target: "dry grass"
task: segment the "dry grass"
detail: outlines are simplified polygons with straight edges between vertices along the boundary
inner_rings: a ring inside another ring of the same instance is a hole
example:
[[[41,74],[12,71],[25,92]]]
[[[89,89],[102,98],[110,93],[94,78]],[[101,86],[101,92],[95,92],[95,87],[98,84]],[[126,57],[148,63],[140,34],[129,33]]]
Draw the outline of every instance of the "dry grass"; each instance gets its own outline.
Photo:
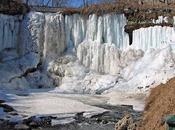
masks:
[[[164,85],[162,84],[155,88],[151,90],[150,96],[148,98],[146,102],[146,105],[144,114],[143,118],[142,127],[138,129],[140,130],[165,130],[165,124],[163,121],[163,120],[166,116],[171,114],[175,114],[175,78],[174,78],[169,81],[169,82]]]
[[[169,9],[173,9],[175,8],[175,4],[171,4],[167,5],[163,3],[150,4],[151,2],[146,3],[142,4],[140,4],[139,5],[138,0],[126,1],[128,0],[118,0],[117,2],[113,3],[109,3],[93,4],[92,5],[85,7],[76,9],[70,8],[68,8],[64,9],[65,12],[69,14],[76,13],[81,13],[85,15],[85,14],[89,15],[90,14],[95,13],[99,15],[112,12],[123,13],[127,12],[127,9],[131,9],[135,11],[146,11],[144,10],[158,9],[156,10],[162,9],[160,10],[165,9],[166,11],[167,7]]]

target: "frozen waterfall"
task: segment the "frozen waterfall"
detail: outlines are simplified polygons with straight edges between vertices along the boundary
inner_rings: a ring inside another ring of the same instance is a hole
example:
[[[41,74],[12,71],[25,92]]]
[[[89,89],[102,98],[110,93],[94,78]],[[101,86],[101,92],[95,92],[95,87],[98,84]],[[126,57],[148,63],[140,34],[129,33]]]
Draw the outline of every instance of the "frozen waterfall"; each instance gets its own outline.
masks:
[[[11,16],[0,14],[0,31],[1,29],[0,34],[0,51],[4,50],[5,49],[17,49],[17,45],[19,38],[19,34],[20,18],[17,16]]]
[[[89,16],[83,16],[76,14],[71,15],[73,16],[66,16],[66,21],[65,21],[67,33],[66,32],[67,38],[67,43],[70,45],[74,44],[74,47],[77,47],[81,42],[86,41],[95,41],[101,43],[111,43],[115,44],[117,48],[123,49],[127,47],[128,45],[128,41],[129,41],[127,33],[124,32],[124,27],[126,24],[126,19],[124,15],[122,14],[109,14],[101,16],[98,16],[94,14]]]
[[[11,82],[17,88],[19,83],[22,86],[42,86],[46,87],[55,85],[67,90],[70,86],[74,86],[71,91],[78,92],[81,88],[81,92],[86,93],[92,93],[98,89],[99,94],[104,91],[113,87],[118,88],[118,86],[132,86],[129,84],[125,84],[126,82],[130,83],[130,81],[136,82],[136,85],[131,87],[140,88],[150,86],[156,82],[168,80],[169,78],[174,76],[174,59],[174,45],[170,45],[175,42],[175,32],[173,27],[165,27],[157,26],[145,28],[141,28],[133,31],[133,40],[132,45],[129,45],[129,39],[128,35],[124,30],[127,20],[124,14],[107,14],[100,16],[94,14],[87,16],[79,14],[65,15],[61,13],[51,13],[31,12],[23,17],[19,16],[14,16],[0,15],[0,29],[2,30],[0,34],[0,56],[2,63],[0,71],[0,75],[4,75],[4,79],[1,83],[3,82],[4,86],[11,86]],[[155,79],[155,71],[159,77],[162,75],[167,74],[165,79]],[[149,64],[154,61],[154,66],[156,66],[158,62],[162,64],[158,66],[158,71]],[[133,77],[136,75],[142,75],[142,79],[137,80]],[[142,80],[145,80],[145,84],[140,87]],[[173,64],[167,64],[167,60],[171,60]],[[64,58],[68,53],[71,58]],[[171,48],[164,51],[165,46],[169,47]],[[147,71],[140,71],[145,69],[148,65]],[[108,82],[108,77],[113,80]],[[10,69],[13,65],[16,68]],[[102,74],[109,75],[103,77]],[[147,74],[148,70],[150,70],[148,76]],[[33,71],[28,74],[26,75],[29,71]],[[157,61],[157,56],[160,59]],[[104,77],[105,82],[102,82]],[[27,77],[23,77],[24,74]]]
[[[173,27],[167,27],[155,26],[153,27],[143,28],[133,31],[133,45],[132,45],[134,49],[141,49],[145,51],[151,48],[159,48],[164,45],[167,44],[171,43],[172,42],[174,38],[173,38],[175,35],[175,31]]]

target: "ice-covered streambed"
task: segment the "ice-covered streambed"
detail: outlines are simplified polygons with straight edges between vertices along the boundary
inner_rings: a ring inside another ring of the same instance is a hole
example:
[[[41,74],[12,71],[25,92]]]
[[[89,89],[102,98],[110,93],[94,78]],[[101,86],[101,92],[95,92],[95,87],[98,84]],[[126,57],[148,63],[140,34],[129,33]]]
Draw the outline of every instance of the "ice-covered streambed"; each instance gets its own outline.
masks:
[[[5,122],[8,121],[16,125],[14,127],[12,124],[11,128],[15,128],[19,124],[26,124],[26,120],[27,121],[40,122],[50,123],[46,126],[42,124],[37,124],[35,127],[42,127],[42,130],[53,129],[66,129],[77,130],[96,129],[109,130],[114,128],[115,123],[125,115],[125,111],[131,113],[135,119],[139,119],[140,115],[141,115],[140,111],[143,110],[143,102],[145,95],[133,95],[118,93],[118,96],[115,96],[115,100],[116,104],[113,106],[109,104],[109,97],[106,95],[90,95],[70,94],[56,93],[49,89],[42,90],[40,89],[36,89],[34,90],[29,90],[24,92],[18,91],[8,94],[7,92],[1,91],[0,99],[3,99],[7,105],[11,106],[16,110],[11,112],[4,113],[0,103],[0,120]],[[6,126],[0,125],[4,130]],[[29,127],[34,128],[29,124],[27,124]],[[133,109],[132,105],[134,105],[134,109],[137,109],[137,111]],[[131,105],[125,105],[129,103]]]
[[[7,103],[15,108],[19,113],[31,116],[38,115],[53,115],[69,113],[75,113],[82,112],[95,114],[98,113],[102,113],[107,110],[94,106],[106,105],[110,105],[109,103],[109,99],[108,95],[91,95],[71,94],[67,94],[55,93],[51,91],[47,92],[40,92],[40,90],[36,91],[38,92],[31,92],[29,93],[25,96],[10,95],[9,98],[13,100],[8,101]],[[134,109],[139,110],[143,110],[144,102],[143,104],[144,95],[132,95],[128,94],[123,95],[123,93],[118,93],[116,95],[114,104],[121,105],[126,105],[126,104],[130,105],[134,105]],[[141,98],[137,98],[137,97],[137,96]],[[17,94],[20,95],[20,93]],[[128,103],[125,102],[129,101],[128,102]]]

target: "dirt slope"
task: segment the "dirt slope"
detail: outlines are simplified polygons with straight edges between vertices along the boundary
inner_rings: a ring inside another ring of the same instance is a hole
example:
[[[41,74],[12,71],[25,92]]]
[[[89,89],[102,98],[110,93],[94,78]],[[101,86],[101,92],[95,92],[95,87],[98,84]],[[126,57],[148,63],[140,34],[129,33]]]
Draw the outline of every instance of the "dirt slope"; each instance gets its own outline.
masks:
[[[163,119],[168,115],[173,114],[175,114],[175,77],[165,84],[162,84],[157,87],[153,89],[152,90],[149,97],[148,98],[146,102],[145,112],[143,118],[142,127],[138,129],[141,130],[165,130],[165,123]]]

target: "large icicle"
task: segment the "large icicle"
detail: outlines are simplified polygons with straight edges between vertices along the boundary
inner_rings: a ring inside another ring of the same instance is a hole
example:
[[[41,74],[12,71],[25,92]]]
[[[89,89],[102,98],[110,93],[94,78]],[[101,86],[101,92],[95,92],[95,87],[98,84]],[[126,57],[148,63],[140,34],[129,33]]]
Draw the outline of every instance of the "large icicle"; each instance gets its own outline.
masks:
[[[93,15],[90,15],[87,23],[87,27],[86,40],[96,41],[102,43],[111,43],[115,44],[117,48],[121,49],[125,49],[129,44],[128,34],[124,32],[124,27],[126,24],[126,20],[125,16],[121,14],[122,15],[113,14],[109,14],[97,17],[94,13]]]
[[[113,74],[114,75],[120,73],[120,72],[124,67],[128,66],[130,62],[135,61],[139,58],[143,56],[143,52],[140,50],[131,50],[124,52],[120,51],[114,44],[107,43],[103,44],[96,42],[88,42],[88,41],[80,44],[77,50],[77,56],[81,64],[85,65],[87,67],[98,72],[105,73]]]
[[[174,38],[175,31],[173,27],[169,27],[153,26],[155,27],[143,28],[139,29],[134,31],[133,34],[133,45],[132,45],[134,49],[143,49],[141,50],[145,51],[151,48],[159,48],[163,45],[168,44],[173,41],[173,36]]]
[[[109,14],[101,16],[97,16],[96,14],[93,14],[89,16],[84,16],[77,14],[71,15],[73,16],[67,15],[65,16],[66,32],[67,38],[67,42],[69,46],[72,46],[76,49],[81,42],[86,41],[96,41],[100,43],[112,43],[116,45],[116,47],[120,48],[121,49],[125,49],[129,44],[128,34],[124,32],[124,27],[126,24],[126,19],[124,15],[123,14],[119,15],[115,14]]]
[[[66,48],[66,35],[65,28],[64,19],[63,15],[58,13],[59,14],[46,14],[45,17],[45,32],[44,49],[43,51],[44,59],[49,60],[47,59],[52,59],[56,58],[62,54]]]
[[[19,38],[18,40],[19,36],[18,37],[19,33],[19,24],[20,18],[17,16],[11,16],[0,14],[0,31],[1,29],[0,34],[0,51],[4,50],[5,49],[16,49],[17,45]]]
[[[120,61],[119,60],[120,57],[119,50],[115,47],[116,46],[109,43],[110,44],[102,44],[95,42],[90,42],[92,43],[87,42],[80,44],[77,50],[77,56],[82,64],[91,69],[95,70],[99,72],[106,73],[116,74],[120,71],[119,66]]]

